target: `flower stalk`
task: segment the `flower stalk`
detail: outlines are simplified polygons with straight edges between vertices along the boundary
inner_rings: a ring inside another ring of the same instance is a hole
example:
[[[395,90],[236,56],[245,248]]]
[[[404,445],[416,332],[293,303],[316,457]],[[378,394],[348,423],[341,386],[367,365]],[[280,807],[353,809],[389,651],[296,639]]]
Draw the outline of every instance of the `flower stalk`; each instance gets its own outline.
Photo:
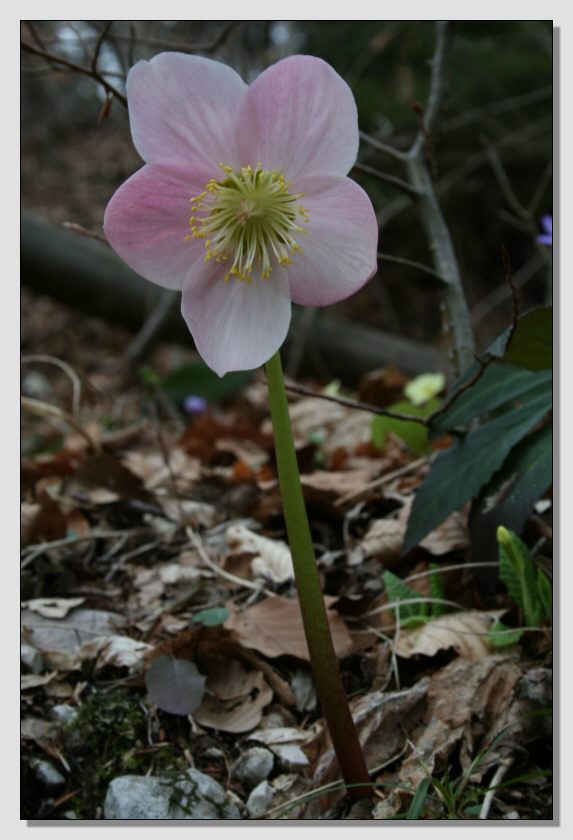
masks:
[[[354,801],[373,796],[368,771],[345,694],[328,622],[299,474],[279,351],[265,365],[279,479],[285,519],[305,633],[317,692],[343,778],[347,785],[353,785],[347,792]]]

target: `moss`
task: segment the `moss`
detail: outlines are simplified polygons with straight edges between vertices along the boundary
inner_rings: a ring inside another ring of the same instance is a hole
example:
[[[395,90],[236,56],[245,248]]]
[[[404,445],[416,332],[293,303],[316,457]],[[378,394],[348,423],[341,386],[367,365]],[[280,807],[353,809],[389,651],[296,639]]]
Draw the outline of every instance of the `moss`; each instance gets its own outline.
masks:
[[[154,753],[139,753],[140,749],[147,743],[147,721],[145,713],[139,704],[138,698],[115,690],[112,694],[95,692],[83,703],[75,720],[66,728],[65,733],[68,760],[70,760],[79,790],[71,805],[79,818],[92,819],[102,815],[97,810],[102,807],[108,783],[115,777],[124,774],[145,774],[154,758]]]

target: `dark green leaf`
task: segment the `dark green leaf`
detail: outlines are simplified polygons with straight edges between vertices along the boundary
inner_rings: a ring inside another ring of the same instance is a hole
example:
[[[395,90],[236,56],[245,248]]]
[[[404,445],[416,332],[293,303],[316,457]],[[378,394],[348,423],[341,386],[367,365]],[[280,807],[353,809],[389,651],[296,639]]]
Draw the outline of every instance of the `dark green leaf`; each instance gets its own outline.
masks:
[[[405,818],[411,820],[418,820],[420,817],[430,784],[431,783],[429,778],[425,778],[419,783]]]
[[[526,312],[520,319],[503,356],[503,362],[505,362],[534,370],[548,369],[552,367],[552,345],[553,341],[552,322],[552,307],[539,307]]]
[[[544,417],[549,407],[547,394],[543,394],[527,404],[511,410],[474,431],[468,433],[462,441],[457,442],[449,449],[438,455],[426,479],[416,494],[408,524],[403,550],[405,554],[452,513],[478,494],[481,488],[501,465],[513,447]]]
[[[479,380],[464,392],[460,396],[447,411],[437,417],[432,423],[432,431],[444,432],[465,424],[481,415],[517,401],[525,403],[544,393],[548,394],[548,405],[551,401],[551,371],[532,371],[517,367],[494,362],[487,367]]]

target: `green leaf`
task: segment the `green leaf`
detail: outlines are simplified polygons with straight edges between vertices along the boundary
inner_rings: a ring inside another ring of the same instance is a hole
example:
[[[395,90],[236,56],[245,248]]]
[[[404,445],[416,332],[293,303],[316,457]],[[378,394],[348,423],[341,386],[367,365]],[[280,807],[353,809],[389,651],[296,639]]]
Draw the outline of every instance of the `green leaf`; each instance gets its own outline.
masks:
[[[404,555],[452,513],[478,494],[482,487],[501,466],[511,450],[545,415],[551,406],[551,392],[541,394],[535,399],[498,417],[474,431],[468,433],[463,440],[457,442],[449,449],[438,455],[426,479],[416,494],[408,523],[403,550]]]
[[[192,616],[193,622],[207,627],[211,627],[221,625],[229,618],[230,612],[225,608],[214,607],[199,612]]]
[[[493,624],[487,637],[487,642],[496,647],[502,647],[512,645],[517,643],[523,634],[523,630],[511,628],[504,624],[500,620],[496,620]]]
[[[376,416],[372,422],[372,437],[373,443],[377,448],[382,448],[389,432],[393,433],[404,442],[415,455],[420,455],[428,450],[428,429],[420,423],[395,419],[383,416]],[[434,398],[421,405],[416,405],[408,401],[399,402],[390,406],[388,410],[421,418],[427,418],[438,410],[440,403],[439,399]]]
[[[172,371],[163,378],[160,383],[162,390],[175,402],[181,402],[191,394],[201,397],[207,400],[214,401],[230,395],[243,387],[250,379],[252,373],[243,371],[229,373],[221,378],[203,362],[199,361],[194,363],[182,366]]]
[[[442,576],[438,571],[434,571],[434,573],[430,575],[430,593],[432,598],[435,599],[441,600],[445,599],[445,590]],[[432,618],[442,615],[446,610],[445,605],[438,603],[431,603],[431,614]],[[431,570],[439,570],[440,568],[439,564],[435,563],[430,563],[429,566]]]
[[[491,509],[495,507],[499,514],[499,523],[505,522],[513,531],[519,531],[536,502],[551,485],[552,477],[552,429],[550,425],[545,425],[519,443],[513,450],[501,470],[497,472],[483,494],[485,508]]]
[[[432,423],[432,432],[443,432],[456,428],[483,414],[513,403],[518,400],[522,403],[533,401],[539,394],[548,393],[550,402],[552,371],[531,371],[524,368],[493,362],[486,368],[481,378],[458,397],[449,410],[439,415]]]
[[[534,371],[552,368],[552,347],[553,341],[552,318],[552,307],[538,307],[527,312],[520,318],[503,356],[503,362],[521,366]]]
[[[389,571],[384,571],[383,576],[384,584],[387,595],[390,602],[396,602],[407,601],[420,598],[420,594],[401,579]],[[412,604],[407,603],[402,606],[394,608],[396,613],[396,617],[402,627],[411,626],[428,620],[428,602],[417,602]]]
[[[429,778],[424,778],[419,784],[406,815],[406,819],[411,820],[419,820],[431,781]]]
[[[545,618],[549,618],[551,614],[551,585],[544,573],[536,567],[525,544],[511,531],[501,525],[498,530],[500,578],[505,585],[512,600],[521,607],[526,626],[537,626]]]

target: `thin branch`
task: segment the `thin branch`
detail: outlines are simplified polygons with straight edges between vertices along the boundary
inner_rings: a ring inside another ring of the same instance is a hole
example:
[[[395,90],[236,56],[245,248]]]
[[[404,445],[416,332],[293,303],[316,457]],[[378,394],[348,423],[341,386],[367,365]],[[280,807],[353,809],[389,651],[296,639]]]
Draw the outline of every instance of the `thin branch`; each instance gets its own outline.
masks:
[[[380,141],[376,138],[360,130],[359,135],[360,139],[380,152],[402,163],[405,157],[405,153]]]
[[[95,239],[102,242],[109,244],[107,238],[102,234],[98,232],[89,230],[77,223],[66,221],[62,222],[62,227],[86,237]]]
[[[419,193],[417,189],[410,183],[398,177],[386,173],[373,167],[360,163],[356,163],[353,168],[355,170],[371,176],[382,182],[399,189],[406,193],[410,196],[414,198],[418,197]]]
[[[404,258],[394,256],[383,253],[378,253],[376,258],[380,261],[406,266],[430,276],[442,284],[445,282],[440,274],[430,267],[418,262]]]
[[[437,21],[436,28],[436,44],[432,61],[432,66],[430,90],[427,106],[423,114],[423,128],[419,131],[411,151],[415,153],[420,150],[427,138],[432,136],[448,89],[447,74],[451,52],[453,33],[453,21]]]
[[[92,73],[97,76],[98,72],[97,65],[101,49],[114,21],[111,20],[106,22],[100,34],[95,46],[92,58],[91,67]]]
[[[316,398],[339,404],[351,409],[363,411],[379,416],[383,416],[402,421],[413,421],[425,426],[429,425],[429,418],[423,418],[391,411],[358,401],[320,392],[317,392],[303,386],[285,384],[286,390],[304,396]]]
[[[99,72],[95,72],[90,68],[79,65],[62,57],[38,48],[30,44],[25,41],[21,41],[21,46],[23,50],[58,65],[87,76],[98,82],[109,94],[114,96],[124,107],[127,107],[127,98],[106,80]]]

